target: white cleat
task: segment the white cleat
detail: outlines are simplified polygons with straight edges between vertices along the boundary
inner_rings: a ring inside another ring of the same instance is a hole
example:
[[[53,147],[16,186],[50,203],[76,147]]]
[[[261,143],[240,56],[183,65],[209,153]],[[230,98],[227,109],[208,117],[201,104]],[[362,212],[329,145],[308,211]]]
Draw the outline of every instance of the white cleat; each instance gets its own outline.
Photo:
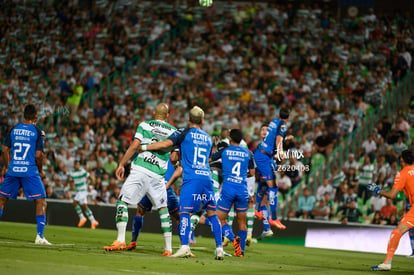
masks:
[[[38,234],[36,237],[35,244],[44,245],[51,245],[51,243],[47,241],[47,239],[45,238],[41,238]]]
[[[191,256],[191,251],[189,246],[187,245],[182,245],[180,248],[175,254],[171,255],[171,257],[182,258],[192,257]]]
[[[409,258],[414,258],[414,253],[410,255],[405,256]]]
[[[218,260],[224,260],[224,251],[222,247],[218,247],[217,249],[216,247],[215,259]]]
[[[391,269],[391,264],[386,264],[382,263],[375,266],[372,266],[371,269],[373,271],[390,271]]]

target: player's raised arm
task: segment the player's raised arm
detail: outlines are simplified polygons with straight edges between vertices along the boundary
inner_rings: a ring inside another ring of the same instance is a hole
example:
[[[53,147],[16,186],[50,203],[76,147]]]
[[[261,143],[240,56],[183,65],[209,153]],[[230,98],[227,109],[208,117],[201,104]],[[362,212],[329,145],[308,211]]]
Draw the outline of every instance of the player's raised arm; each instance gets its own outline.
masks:
[[[146,145],[142,145],[141,148],[142,151],[155,151],[163,149],[165,149],[174,145],[173,141],[169,138],[163,141],[158,142]]]
[[[171,185],[175,183],[178,178],[182,175],[182,170],[183,170],[181,166],[177,166],[173,174],[166,184],[166,189],[168,189]]]
[[[8,170],[9,160],[9,147],[8,147],[4,145],[2,151],[2,158],[6,172]]]
[[[38,171],[42,179],[45,178],[45,172],[44,174],[43,169],[44,149],[44,142],[45,134],[43,131],[36,127],[38,133],[38,137],[36,143],[36,151],[35,155],[37,167],[38,167]]]

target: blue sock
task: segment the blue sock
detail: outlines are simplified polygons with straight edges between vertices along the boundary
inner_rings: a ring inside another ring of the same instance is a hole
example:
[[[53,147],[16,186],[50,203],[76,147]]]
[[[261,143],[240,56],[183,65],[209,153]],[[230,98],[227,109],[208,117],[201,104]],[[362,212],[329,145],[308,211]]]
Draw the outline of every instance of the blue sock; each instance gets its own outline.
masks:
[[[231,241],[233,242],[234,240],[234,233],[233,233],[231,228],[228,224],[224,224],[222,227],[222,231],[223,235]]]
[[[265,220],[263,220],[264,231],[266,231],[270,230],[271,227],[270,226],[268,221],[269,215],[268,209],[267,206],[264,205],[263,207],[262,205],[260,210],[261,210],[263,214],[263,218],[264,216]]]
[[[44,238],[44,230],[46,222],[46,216],[44,215],[36,215],[37,230],[37,234],[42,238]]]
[[[241,240],[240,245],[242,252],[246,251],[245,250],[247,235],[247,230],[239,230],[238,235],[239,236]]]
[[[412,250],[412,254],[414,254],[414,230],[412,229],[410,229],[409,232],[409,236]]]
[[[206,217],[206,218],[204,222],[205,225],[210,226],[211,226],[211,224],[210,220]]]
[[[278,191],[278,187],[272,187],[268,189],[269,205],[270,205],[271,219],[273,220],[277,220],[277,209],[278,199],[277,195]]]
[[[190,215],[187,213],[181,213],[180,216],[179,234],[181,242],[181,245],[189,245],[189,241],[191,228]]]
[[[1,218],[3,213],[3,209],[0,209],[0,218]]]
[[[132,228],[132,237],[131,242],[136,242],[143,226],[144,220],[142,216],[140,216],[136,215],[134,218]]]
[[[220,223],[218,218],[217,215],[213,215],[213,216],[208,217],[209,222],[210,221],[213,234],[214,234],[216,245],[216,247],[222,247],[222,232]]]

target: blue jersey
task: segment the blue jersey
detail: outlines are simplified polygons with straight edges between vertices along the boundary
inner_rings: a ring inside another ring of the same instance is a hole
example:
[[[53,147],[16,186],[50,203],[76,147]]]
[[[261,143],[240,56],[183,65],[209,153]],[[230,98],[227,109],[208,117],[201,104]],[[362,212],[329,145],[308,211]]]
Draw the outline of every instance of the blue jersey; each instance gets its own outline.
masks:
[[[30,177],[35,175],[39,175],[36,159],[36,151],[43,151],[44,147],[44,134],[36,125],[21,123],[12,128],[7,136],[4,145],[10,148],[11,155],[11,159],[9,163],[9,168],[6,175],[18,177]]]
[[[276,153],[278,146],[283,146],[283,144],[275,144],[276,142],[276,137],[280,135],[283,139],[286,137],[287,131],[287,127],[285,121],[279,118],[277,118],[270,122],[270,123],[268,127],[267,133],[263,141],[259,144],[258,149],[261,150],[265,151],[267,155],[272,156]]]
[[[183,180],[200,179],[211,179],[211,175],[210,166],[208,161],[212,147],[212,138],[205,132],[198,128],[187,128],[178,130],[171,135],[168,139],[172,140],[174,146],[179,146],[181,157],[183,172]]]
[[[242,147],[238,146],[231,145],[227,147],[216,152],[212,156],[212,161],[216,160],[221,159],[222,164],[222,168],[223,184],[229,183],[246,185],[246,178],[248,173],[248,169],[254,169],[255,167],[254,161],[250,151]]]

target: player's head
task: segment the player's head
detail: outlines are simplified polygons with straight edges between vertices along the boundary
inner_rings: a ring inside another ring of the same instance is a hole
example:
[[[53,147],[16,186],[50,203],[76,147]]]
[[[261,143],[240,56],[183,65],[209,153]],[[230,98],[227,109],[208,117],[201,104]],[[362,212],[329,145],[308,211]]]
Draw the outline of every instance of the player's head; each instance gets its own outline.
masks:
[[[168,117],[169,113],[169,108],[167,104],[165,103],[159,103],[155,108],[154,114],[155,118],[164,120],[165,119]]]
[[[285,108],[281,108],[279,112],[279,117],[284,120],[287,120],[289,117],[290,113],[289,109]]]
[[[33,104],[29,104],[25,106],[24,111],[24,119],[27,121],[32,121],[37,120],[37,111],[34,105]]]
[[[260,133],[259,134],[260,140],[263,140],[267,133],[268,128],[268,124],[263,124],[260,129]]]
[[[81,169],[80,168],[80,161],[76,160],[74,163],[74,166],[75,170]]]
[[[243,137],[242,131],[239,129],[232,129],[230,132],[230,137],[229,135],[230,141],[231,141],[237,144],[241,144],[240,143]]]
[[[401,154],[401,158],[405,165],[410,165],[414,164],[414,151],[409,149],[405,149]]]
[[[203,123],[204,119],[204,112],[200,107],[196,106],[194,106],[190,111],[189,115],[189,119],[190,123],[197,124],[195,125],[200,125]]]

